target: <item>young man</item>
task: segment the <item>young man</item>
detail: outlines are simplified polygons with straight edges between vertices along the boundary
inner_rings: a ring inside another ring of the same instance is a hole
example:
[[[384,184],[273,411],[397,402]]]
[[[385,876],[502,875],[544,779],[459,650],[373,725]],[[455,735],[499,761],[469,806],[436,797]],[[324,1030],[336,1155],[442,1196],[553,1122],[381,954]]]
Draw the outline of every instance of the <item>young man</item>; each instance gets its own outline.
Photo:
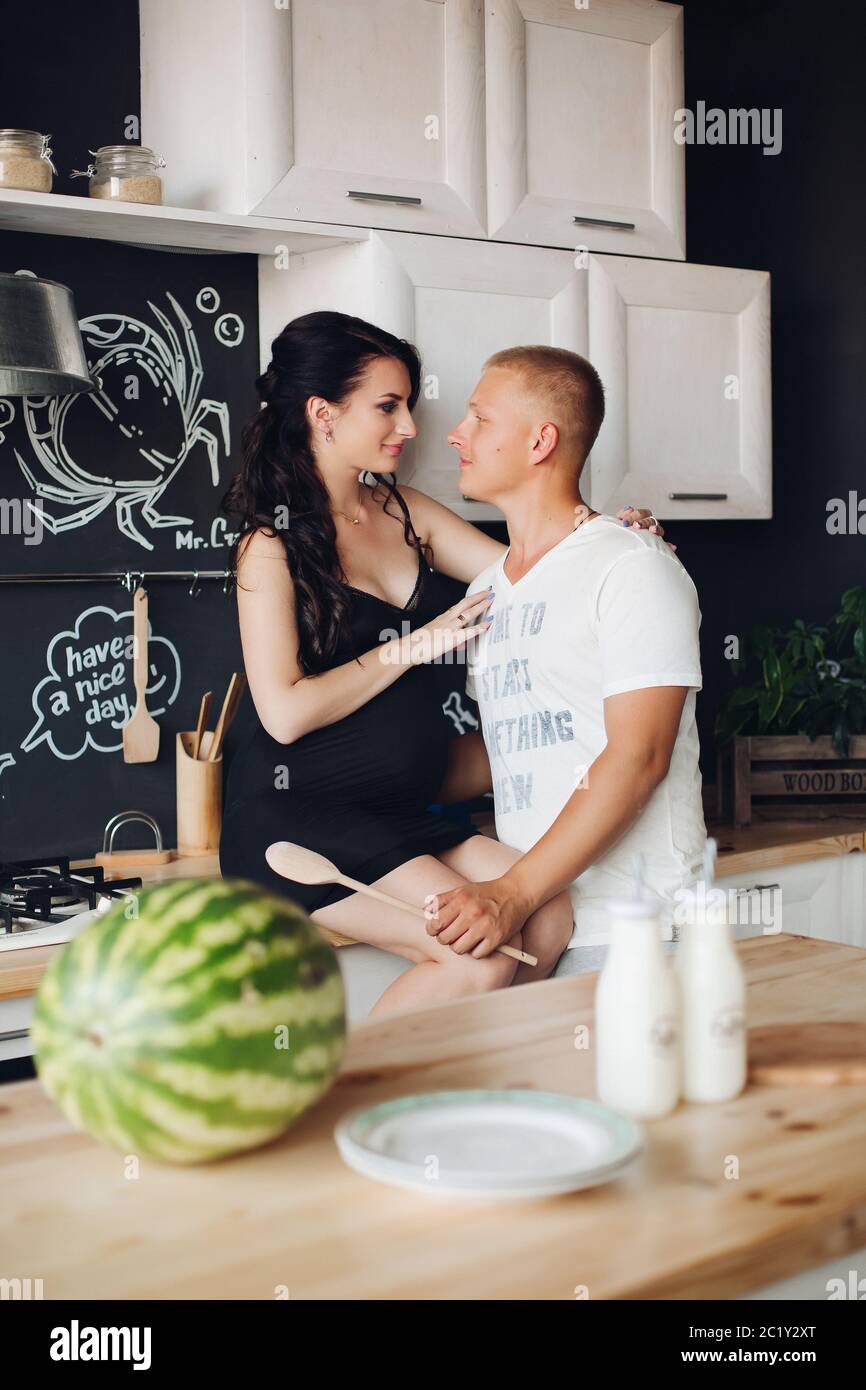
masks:
[[[694,583],[660,537],[591,511],[580,499],[580,475],[605,415],[603,385],[591,364],[573,352],[545,346],[509,348],[490,357],[464,419],[448,439],[460,453],[460,485],[464,495],[497,504],[507,521],[511,546],[503,558],[477,576],[467,593],[493,586],[492,627],[469,644],[467,691],[478,701],[493,780],[497,837],[524,854],[502,878],[439,894],[429,902],[429,931],[460,950],[482,957],[510,938],[537,906],[567,886],[572,900],[575,930],[570,946],[597,946],[608,940],[604,899],[631,895],[635,854],[642,853],[646,885],[666,904],[665,927],[671,928],[675,890],[699,875],[705,840],[694,699],[702,684],[698,636],[701,617]]]

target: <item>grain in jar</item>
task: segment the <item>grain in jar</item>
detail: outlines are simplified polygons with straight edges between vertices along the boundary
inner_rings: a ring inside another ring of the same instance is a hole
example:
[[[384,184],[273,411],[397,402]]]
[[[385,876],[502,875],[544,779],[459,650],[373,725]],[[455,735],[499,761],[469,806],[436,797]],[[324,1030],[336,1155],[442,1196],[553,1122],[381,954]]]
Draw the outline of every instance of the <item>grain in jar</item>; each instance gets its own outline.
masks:
[[[89,177],[89,195],[94,198],[152,204],[163,204],[163,182],[158,170],[165,166],[165,161],[147,147],[126,145],[102,146],[96,151],[90,151],[95,160],[83,171],[73,170],[71,177]]]
[[[32,130],[12,128],[0,128],[0,187],[35,192],[51,192],[54,175],[57,171],[51,159],[50,136]]]

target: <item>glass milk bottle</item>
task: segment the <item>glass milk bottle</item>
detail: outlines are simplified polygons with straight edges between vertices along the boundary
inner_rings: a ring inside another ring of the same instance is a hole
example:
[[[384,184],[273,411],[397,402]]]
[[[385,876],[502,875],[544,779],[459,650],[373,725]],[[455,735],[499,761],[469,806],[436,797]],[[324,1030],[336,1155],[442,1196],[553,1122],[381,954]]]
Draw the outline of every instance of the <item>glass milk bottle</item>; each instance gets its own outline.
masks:
[[[681,890],[676,916],[681,923],[679,952],[676,967],[680,984],[683,1056],[683,1099],[693,1102],[721,1102],[737,1096],[745,1085],[747,1066],[745,1019],[745,978],[727,918],[725,891],[699,883],[694,888]]]
[[[654,1118],[670,1113],[678,1104],[680,1083],[678,983],[661,945],[658,904],[638,898],[607,901],[606,905],[610,920],[610,941],[607,957],[597,985],[595,1010],[596,1081],[599,1101],[636,1118]]]

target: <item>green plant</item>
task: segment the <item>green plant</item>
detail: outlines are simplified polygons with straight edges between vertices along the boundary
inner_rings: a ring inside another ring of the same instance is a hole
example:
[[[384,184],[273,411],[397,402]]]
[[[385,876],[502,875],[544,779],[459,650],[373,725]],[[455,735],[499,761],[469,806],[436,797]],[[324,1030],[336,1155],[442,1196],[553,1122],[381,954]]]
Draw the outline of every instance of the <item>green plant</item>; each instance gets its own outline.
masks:
[[[741,641],[739,657],[730,663],[734,685],[721,700],[714,731],[721,745],[736,735],[831,735],[834,749],[841,755],[847,755],[851,735],[866,731],[866,587],[851,588],[842,595],[840,608],[827,625],[808,624],[798,617],[789,629],[756,624]]]

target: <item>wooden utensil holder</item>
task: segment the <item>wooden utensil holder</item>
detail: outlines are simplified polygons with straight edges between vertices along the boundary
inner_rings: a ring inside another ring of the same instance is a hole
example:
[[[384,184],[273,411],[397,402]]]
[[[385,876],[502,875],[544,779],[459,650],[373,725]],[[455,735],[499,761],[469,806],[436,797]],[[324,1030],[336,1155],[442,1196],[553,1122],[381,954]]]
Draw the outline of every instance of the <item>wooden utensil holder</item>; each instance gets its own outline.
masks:
[[[221,830],[223,759],[221,753],[213,762],[206,760],[215,734],[212,730],[203,734],[199,759],[192,758],[195,736],[195,731],[177,732],[176,743],[177,846],[179,853],[193,854],[218,850]]]

